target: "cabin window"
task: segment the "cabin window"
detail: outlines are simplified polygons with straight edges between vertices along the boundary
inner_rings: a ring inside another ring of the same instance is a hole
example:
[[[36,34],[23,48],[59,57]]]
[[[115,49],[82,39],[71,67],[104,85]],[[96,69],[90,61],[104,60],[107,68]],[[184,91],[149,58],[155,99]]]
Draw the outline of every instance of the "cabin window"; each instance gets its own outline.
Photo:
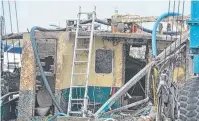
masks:
[[[95,72],[98,73],[105,73],[107,74],[112,72],[113,62],[112,64],[113,60],[113,52],[112,50],[102,49],[98,49],[96,50],[95,63]]]

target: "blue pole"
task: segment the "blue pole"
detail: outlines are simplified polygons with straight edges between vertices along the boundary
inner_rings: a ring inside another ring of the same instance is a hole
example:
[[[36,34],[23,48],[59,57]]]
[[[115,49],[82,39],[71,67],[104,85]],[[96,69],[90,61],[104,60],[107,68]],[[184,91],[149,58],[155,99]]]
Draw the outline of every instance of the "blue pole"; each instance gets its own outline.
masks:
[[[199,1],[197,0],[198,1],[194,1],[192,0],[191,3],[191,20],[187,21],[187,24],[191,25],[190,26],[190,52],[192,54],[194,54],[193,61],[193,67],[194,65],[193,69],[195,74],[199,74],[199,41],[198,43],[199,37],[199,11],[198,13],[199,9]]]
[[[152,36],[152,53],[154,57],[157,56],[157,50],[156,37],[156,33],[159,23],[165,18],[169,16],[177,16],[181,15],[178,13],[172,12],[169,12],[162,14],[156,21],[153,27]]]

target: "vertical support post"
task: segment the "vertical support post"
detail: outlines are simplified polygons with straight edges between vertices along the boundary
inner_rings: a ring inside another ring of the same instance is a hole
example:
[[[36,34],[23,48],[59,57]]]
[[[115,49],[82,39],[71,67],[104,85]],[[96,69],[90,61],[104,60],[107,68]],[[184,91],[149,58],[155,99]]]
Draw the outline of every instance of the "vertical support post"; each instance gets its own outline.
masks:
[[[192,54],[194,54],[193,60],[194,62],[193,69],[194,67],[194,72],[195,74],[199,74],[199,66],[198,68],[199,64],[199,41],[198,43],[199,37],[199,32],[198,34],[199,28],[199,11],[198,13],[199,7],[199,1],[194,1],[192,0],[191,3],[191,20],[187,21],[187,24],[191,25],[190,26],[190,52]]]
[[[32,45],[30,39],[29,39],[30,37],[28,33],[23,35],[24,40],[24,44],[22,62],[20,80],[20,86],[18,108],[18,115],[17,120],[21,121],[23,120],[30,121],[33,116],[34,116],[35,94],[35,77],[36,77],[35,73],[36,69],[35,66],[33,49],[31,45]],[[27,71],[28,69],[28,73]]]
[[[1,56],[1,71],[0,72],[3,71],[4,59],[4,47],[2,38],[4,31],[4,18],[2,17],[0,17],[0,40],[1,48],[0,52]]]
[[[193,62],[194,67],[193,70],[194,68],[194,73],[197,74],[199,74],[199,55],[194,55]]]
[[[3,72],[4,58],[4,47],[2,39],[3,34],[4,30],[3,28],[4,26],[4,21],[3,17],[0,17],[0,40],[1,48],[0,53],[1,59],[1,63],[0,67],[1,65],[0,70],[0,85],[1,83],[1,78],[2,80],[1,75],[2,70]],[[0,121],[1,119],[1,106],[0,108]],[[0,98],[1,96],[1,84],[0,86]],[[1,101],[0,99],[0,103],[1,105]]]

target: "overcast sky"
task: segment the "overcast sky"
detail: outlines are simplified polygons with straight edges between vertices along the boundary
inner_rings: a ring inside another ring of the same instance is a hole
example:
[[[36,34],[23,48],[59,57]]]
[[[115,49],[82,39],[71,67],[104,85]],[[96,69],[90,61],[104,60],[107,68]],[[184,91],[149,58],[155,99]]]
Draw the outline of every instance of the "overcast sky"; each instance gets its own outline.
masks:
[[[23,0],[18,0],[17,3],[17,8],[19,24],[19,28],[20,32],[28,31],[27,30],[27,28],[32,29],[30,28],[34,26],[49,27],[49,24],[54,24],[59,25],[63,27],[65,27],[65,20],[68,19],[76,19],[78,11],[78,6],[82,6],[82,11],[88,12],[93,10],[94,6],[96,6],[97,14],[97,18],[109,18],[114,14],[114,10],[117,8],[119,12],[119,14],[134,14],[144,16],[158,16],[162,14],[163,13],[168,12],[169,5],[169,1],[163,0],[158,0],[154,1],[150,0],[140,0],[134,1],[136,0],[126,1],[125,0],[119,1],[108,0],[100,1],[95,0],[89,1],[83,1],[85,0],[77,1],[73,0],[69,1],[59,0],[54,1],[52,0],[36,0],[27,0],[21,1]],[[7,33],[11,30],[9,14],[8,1],[4,1],[4,6],[6,23]],[[17,32],[16,25],[15,9],[13,0],[11,1],[10,2],[11,6],[11,10],[13,29],[14,32]],[[185,4],[185,15],[191,14],[190,13],[190,1],[186,1]],[[175,5],[175,10],[177,13],[178,5],[178,1],[176,0]],[[173,11],[173,7],[174,3],[172,0],[171,3],[170,11]],[[181,0],[180,9],[180,13],[182,13],[182,6],[183,2]],[[0,6],[1,14],[2,16],[2,9]]]

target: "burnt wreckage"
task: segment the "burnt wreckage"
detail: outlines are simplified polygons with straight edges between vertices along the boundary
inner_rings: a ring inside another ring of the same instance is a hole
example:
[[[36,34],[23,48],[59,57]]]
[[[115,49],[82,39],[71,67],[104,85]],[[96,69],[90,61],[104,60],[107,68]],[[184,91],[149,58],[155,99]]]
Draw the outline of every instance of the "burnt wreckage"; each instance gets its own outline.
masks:
[[[77,20],[66,20],[67,27],[63,29],[59,27],[54,30],[37,27],[33,27],[30,32],[6,35],[1,32],[3,42],[1,51],[3,60],[1,79],[1,102],[2,106],[1,115],[1,120],[18,120],[22,121],[37,120],[46,120],[50,121],[55,120],[59,121],[70,120],[142,120],[150,121],[155,120],[161,121],[166,120],[187,119],[188,113],[178,115],[179,107],[178,102],[185,104],[182,100],[183,95],[186,96],[185,92],[178,91],[187,87],[183,86],[185,79],[194,75],[190,66],[193,62],[192,58],[188,56],[190,50],[189,45],[189,27],[185,28],[185,21],[191,17],[187,16],[182,16],[178,13],[174,12],[169,12],[164,14],[159,17],[143,17],[136,15],[120,15],[117,13],[107,20],[103,20],[97,19],[95,10],[87,13],[81,12],[81,7]],[[155,22],[153,30],[145,28],[141,25],[144,22]],[[18,62],[9,59],[9,57],[5,57],[9,53],[20,58]],[[165,32],[161,21],[167,23],[167,27]],[[21,42],[18,46],[14,46],[13,40]],[[108,29],[101,29],[102,25],[112,27]],[[81,19],[82,15],[86,15],[86,20]],[[172,30],[174,24],[177,28],[176,31]],[[193,85],[190,81],[187,85]]]

